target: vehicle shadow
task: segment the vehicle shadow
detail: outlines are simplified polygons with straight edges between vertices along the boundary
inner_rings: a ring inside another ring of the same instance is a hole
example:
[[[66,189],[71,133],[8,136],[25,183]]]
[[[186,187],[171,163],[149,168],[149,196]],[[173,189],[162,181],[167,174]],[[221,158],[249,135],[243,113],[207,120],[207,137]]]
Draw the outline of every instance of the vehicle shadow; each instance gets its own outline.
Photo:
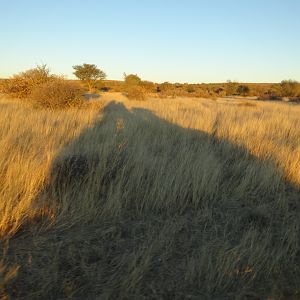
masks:
[[[195,298],[219,295],[223,300],[233,294],[241,296],[251,293],[268,296],[272,292],[280,294],[287,285],[294,292],[300,277],[300,271],[294,267],[299,261],[299,190],[284,180],[282,175],[272,162],[260,160],[252,155],[244,148],[201,131],[183,128],[160,118],[147,109],[135,108],[129,110],[121,103],[111,102],[104,110],[102,119],[86,129],[57,156],[50,171],[47,185],[37,198],[36,204],[50,206],[55,216],[51,227],[12,242],[11,255],[23,266],[11,289],[15,288],[18,297],[29,297],[35,291],[39,297],[56,298],[89,296],[107,299],[127,298],[132,299],[178,299],[188,295]],[[28,261],[28,254],[31,258],[30,265],[23,262]]]

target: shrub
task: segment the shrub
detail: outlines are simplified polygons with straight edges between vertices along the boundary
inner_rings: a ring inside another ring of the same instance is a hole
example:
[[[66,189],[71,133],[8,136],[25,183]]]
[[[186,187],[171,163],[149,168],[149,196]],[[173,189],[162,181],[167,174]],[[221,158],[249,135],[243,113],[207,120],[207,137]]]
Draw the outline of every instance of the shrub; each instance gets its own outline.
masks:
[[[194,87],[190,86],[188,86],[186,90],[188,93],[195,93],[195,91],[196,91]]]
[[[225,87],[226,93],[227,96],[231,96],[236,94],[237,92],[238,83],[236,82],[235,82],[228,80]]]
[[[37,87],[32,91],[31,95],[31,99],[40,105],[44,107],[51,108],[59,108],[77,106],[83,102],[82,97],[82,91],[80,86],[76,83],[68,81],[61,79],[57,79],[46,83]]]
[[[137,85],[141,83],[141,78],[136,74],[132,74],[126,75],[128,74],[124,73],[124,80],[126,85]]]
[[[239,85],[237,89],[237,92],[239,95],[246,96],[249,94],[250,90],[250,88],[246,85]]]
[[[127,88],[127,97],[132,100],[146,100],[147,96],[147,92],[146,92],[145,88],[144,88],[140,86],[131,86]]]
[[[31,94],[32,90],[39,86],[55,79],[56,77],[50,74],[49,68],[45,65],[41,65],[15,75],[11,78],[7,80],[3,83],[2,91],[5,93],[18,98],[26,98]]]
[[[154,83],[150,81],[141,81],[141,83],[139,85],[145,89],[146,91],[151,93],[156,91],[156,87]]]
[[[195,97],[202,98],[210,98],[211,96],[207,90],[200,88],[199,88],[196,93]]]
[[[165,82],[163,83],[158,86],[158,90],[157,91],[162,94],[161,96],[163,97],[168,96],[175,97],[177,92],[175,89],[177,88],[172,84],[168,82]]]
[[[100,90],[102,92],[109,92],[110,88],[111,87],[109,87],[103,86],[105,87],[101,87]]]
[[[226,95],[226,93],[224,89],[220,87],[219,87],[215,89],[214,92],[215,94],[221,97],[227,96]]]
[[[300,85],[297,81],[291,80],[283,80],[280,85],[281,91],[281,96],[286,97],[295,97],[300,95]]]

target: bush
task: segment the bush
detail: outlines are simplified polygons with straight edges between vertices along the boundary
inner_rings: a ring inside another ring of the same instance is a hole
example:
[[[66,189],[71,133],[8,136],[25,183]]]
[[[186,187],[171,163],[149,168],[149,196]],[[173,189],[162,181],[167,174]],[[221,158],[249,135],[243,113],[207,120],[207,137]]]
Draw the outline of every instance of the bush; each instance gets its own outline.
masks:
[[[239,85],[237,89],[237,93],[240,95],[245,96],[249,95],[250,89],[247,85]]]
[[[291,80],[283,80],[280,85],[281,91],[281,96],[284,97],[293,97],[300,96],[300,85],[297,81]]]
[[[156,87],[154,83],[150,81],[141,81],[141,83],[139,85],[144,88],[147,92],[151,93],[156,92]]]
[[[124,73],[124,80],[126,85],[137,85],[141,83],[141,78],[136,74],[132,74],[126,75],[128,74]]]
[[[228,80],[225,87],[227,97],[228,96],[232,96],[236,94],[237,92],[238,84],[239,83]]]
[[[147,92],[146,92],[145,88],[144,88],[140,86],[131,86],[127,88],[127,97],[132,100],[146,100],[147,96]]]
[[[83,103],[82,96],[82,90],[80,86],[76,83],[68,81],[61,79],[56,79],[56,80],[48,82],[35,88],[31,94],[31,99],[35,102],[44,107],[51,108],[60,108],[77,106]]]
[[[195,97],[202,98],[211,98],[211,96],[207,90],[200,88],[199,88],[196,93]]]
[[[15,75],[11,78],[7,80],[3,83],[2,91],[5,93],[18,98],[24,98],[28,97],[31,93],[33,89],[34,89],[38,86],[50,81],[54,80],[56,77],[50,74],[50,70],[45,66],[47,65],[37,66],[37,67],[20,73]]]
[[[195,93],[196,90],[194,90],[196,89],[191,86],[188,86],[186,90],[188,94],[189,93]]]

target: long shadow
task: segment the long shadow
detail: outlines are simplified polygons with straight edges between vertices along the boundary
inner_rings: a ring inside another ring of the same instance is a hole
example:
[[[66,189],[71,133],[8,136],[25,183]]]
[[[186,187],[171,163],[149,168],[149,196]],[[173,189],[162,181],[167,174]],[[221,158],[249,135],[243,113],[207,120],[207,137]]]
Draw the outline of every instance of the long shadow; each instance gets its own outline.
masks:
[[[102,118],[61,151],[54,161],[49,178],[49,183],[38,196],[37,203],[46,203],[55,209],[56,217],[55,223],[48,231],[36,232],[24,238],[17,238],[11,242],[11,254],[22,267],[18,277],[9,289],[13,297],[36,298],[98,297],[105,299],[178,299],[188,295],[192,298],[219,296],[223,299],[242,293],[257,293],[261,296],[273,292],[275,286],[287,284],[290,290],[295,291],[300,278],[300,269],[293,266],[299,263],[299,189],[284,181],[281,174],[270,161],[262,161],[252,155],[244,148],[197,130],[186,129],[161,119],[148,110],[139,108],[127,109],[123,104],[112,102],[106,107]],[[29,255],[32,259],[27,263]],[[282,293],[284,287],[277,292]]]

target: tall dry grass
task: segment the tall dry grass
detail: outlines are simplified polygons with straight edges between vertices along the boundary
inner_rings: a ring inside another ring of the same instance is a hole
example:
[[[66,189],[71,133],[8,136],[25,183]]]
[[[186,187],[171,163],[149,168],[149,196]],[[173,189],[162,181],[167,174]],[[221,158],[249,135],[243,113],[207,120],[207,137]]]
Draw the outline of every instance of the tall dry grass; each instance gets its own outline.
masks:
[[[20,225],[26,223],[27,219],[31,219],[38,213],[42,213],[38,204],[34,203],[37,195],[45,184],[46,177],[53,160],[57,154],[64,147],[73,140],[77,138],[80,133],[86,126],[90,126],[98,114],[98,110],[80,110],[76,109],[65,111],[50,111],[42,109],[33,109],[31,105],[23,104],[17,101],[5,100],[1,99],[1,104],[0,121],[0,190],[0,235],[10,235],[18,231]]]
[[[101,97],[106,106],[103,112],[96,104],[80,109],[52,112],[9,101],[1,101],[0,119],[1,237],[12,236],[5,260],[14,271],[19,266],[18,275],[2,284],[3,295],[25,299],[89,298],[118,299],[234,299],[267,298],[282,299],[299,295],[300,270],[299,265],[300,210],[299,201],[299,126],[297,106],[253,102],[257,106],[242,106],[237,102],[185,99],[134,101],[127,101],[125,97],[117,95]]]
[[[151,100],[144,103],[135,102],[125,104],[129,107],[142,107],[147,108],[153,111],[162,118],[185,128],[189,128],[203,131],[209,134],[214,134],[219,138],[228,140],[235,144],[244,146],[250,153],[263,160],[272,160],[280,170],[282,170],[286,179],[300,186],[300,118],[299,120],[300,109],[299,105],[276,102],[269,102],[251,101],[250,107],[248,102],[241,102],[233,100],[225,101],[227,100],[212,101],[205,99],[193,99],[180,98],[176,99],[164,99],[164,101]]]

